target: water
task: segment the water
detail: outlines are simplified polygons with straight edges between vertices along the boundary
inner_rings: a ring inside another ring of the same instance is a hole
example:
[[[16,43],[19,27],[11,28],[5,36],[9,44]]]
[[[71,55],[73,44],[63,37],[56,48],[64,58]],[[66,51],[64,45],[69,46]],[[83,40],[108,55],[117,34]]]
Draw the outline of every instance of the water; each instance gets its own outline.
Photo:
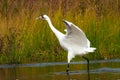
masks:
[[[87,68],[86,61],[82,61],[78,62],[72,62],[70,65],[70,74],[71,75],[67,76],[65,70],[66,72],[67,63],[65,62],[59,62],[45,63],[29,64],[19,64],[15,65],[17,64],[7,65],[8,64],[4,65],[0,65],[0,80],[67,80],[69,76],[70,78],[70,80],[88,80],[87,73]],[[120,80],[120,59],[116,59],[112,60],[102,60],[94,61],[90,61],[90,76],[91,80]]]

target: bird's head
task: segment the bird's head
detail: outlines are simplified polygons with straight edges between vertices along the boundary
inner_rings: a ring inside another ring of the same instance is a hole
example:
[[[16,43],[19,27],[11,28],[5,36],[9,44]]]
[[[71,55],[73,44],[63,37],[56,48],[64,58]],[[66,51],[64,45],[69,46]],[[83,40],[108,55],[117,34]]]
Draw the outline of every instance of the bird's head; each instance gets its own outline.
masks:
[[[37,16],[36,20],[40,19],[44,20],[48,20],[50,18],[46,15],[42,15],[38,17]]]

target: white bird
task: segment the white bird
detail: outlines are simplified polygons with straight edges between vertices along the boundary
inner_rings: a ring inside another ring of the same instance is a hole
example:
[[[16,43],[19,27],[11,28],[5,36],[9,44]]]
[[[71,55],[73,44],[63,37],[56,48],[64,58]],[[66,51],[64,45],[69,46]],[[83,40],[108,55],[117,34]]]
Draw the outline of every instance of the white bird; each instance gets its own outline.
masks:
[[[47,15],[43,15],[37,18],[38,19],[43,19],[47,21],[51,29],[54,33],[58,39],[62,48],[68,51],[68,61],[67,74],[69,70],[69,64],[72,59],[73,58],[77,55],[79,55],[83,57],[83,58],[87,60],[88,64],[87,69],[88,67],[88,74],[89,72],[89,60],[85,57],[83,56],[86,54],[90,52],[95,52],[93,51],[97,48],[90,47],[90,42],[87,38],[85,34],[82,30],[72,23],[65,20],[62,21],[65,23],[66,27],[65,32],[66,30],[66,34],[64,34],[59,31],[53,26],[51,21],[49,17]],[[88,75],[89,77],[89,74]]]

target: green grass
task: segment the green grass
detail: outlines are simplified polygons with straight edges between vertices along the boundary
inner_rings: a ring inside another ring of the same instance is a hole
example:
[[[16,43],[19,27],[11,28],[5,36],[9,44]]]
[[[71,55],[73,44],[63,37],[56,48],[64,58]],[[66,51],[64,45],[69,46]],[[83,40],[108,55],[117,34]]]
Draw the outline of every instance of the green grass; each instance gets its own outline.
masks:
[[[35,20],[35,18],[42,14],[47,14],[51,19],[55,27],[62,32],[65,33],[64,31],[65,27],[61,19],[65,19],[72,22],[77,25],[84,31],[91,42],[91,46],[96,47],[97,49],[94,53],[88,54],[87,57],[91,59],[103,59],[120,58],[119,52],[120,46],[120,21],[119,4],[120,2],[118,0],[112,1],[113,0],[105,1],[104,3],[104,0],[94,1],[86,0],[88,1],[81,0],[75,1],[63,0],[57,1],[53,0],[49,1],[40,0],[34,1],[28,1],[26,4],[26,1],[21,1],[19,2],[18,0],[14,1],[8,0],[2,0],[0,3],[1,3],[0,16],[0,62],[1,64],[8,63],[28,63],[39,62],[60,61],[67,61],[67,52],[63,50],[60,46],[58,41],[54,34],[50,29],[46,21],[40,20]],[[75,58],[75,60],[79,60],[79,58]]]

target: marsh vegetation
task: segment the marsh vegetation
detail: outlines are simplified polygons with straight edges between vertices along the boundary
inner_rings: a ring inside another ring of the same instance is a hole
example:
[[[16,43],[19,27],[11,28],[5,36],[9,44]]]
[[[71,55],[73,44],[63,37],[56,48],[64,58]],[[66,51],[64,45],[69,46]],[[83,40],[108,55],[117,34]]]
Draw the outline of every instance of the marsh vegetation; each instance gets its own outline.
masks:
[[[58,41],[46,22],[42,21],[36,21],[35,18],[42,14],[46,14],[49,15],[55,27],[62,32],[65,33],[64,31],[65,27],[61,19],[65,19],[72,22],[77,25],[84,31],[91,42],[92,46],[96,47],[97,49],[95,53],[89,54],[87,55],[89,59],[103,59],[120,58],[120,50],[119,52],[120,46],[120,1],[118,0],[0,0],[0,64],[7,63],[25,63],[42,62],[63,61],[67,61],[66,58],[67,54],[66,53],[60,46],[58,42]],[[79,58],[75,58],[76,61]]]

